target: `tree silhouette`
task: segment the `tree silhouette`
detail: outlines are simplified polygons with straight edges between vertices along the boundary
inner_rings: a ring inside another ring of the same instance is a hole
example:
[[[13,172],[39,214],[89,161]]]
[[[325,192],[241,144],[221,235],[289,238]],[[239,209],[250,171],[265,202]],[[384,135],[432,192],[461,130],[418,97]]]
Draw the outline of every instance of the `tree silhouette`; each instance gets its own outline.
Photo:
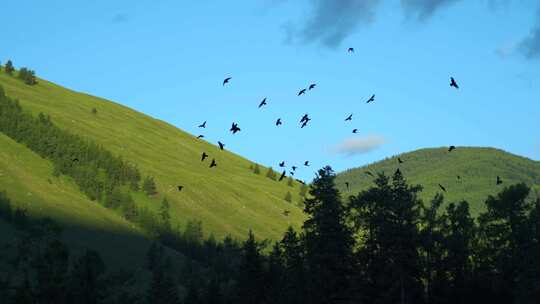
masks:
[[[339,193],[334,184],[335,174],[329,166],[318,171],[310,192],[311,197],[305,200],[305,206],[304,211],[308,217],[303,226],[305,237],[309,292],[307,301],[311,303],[334,303],[348,298],[350,294],[353,259],[352,254],[353,239],[351,231],[346,224],[346,212],[340,199]]]

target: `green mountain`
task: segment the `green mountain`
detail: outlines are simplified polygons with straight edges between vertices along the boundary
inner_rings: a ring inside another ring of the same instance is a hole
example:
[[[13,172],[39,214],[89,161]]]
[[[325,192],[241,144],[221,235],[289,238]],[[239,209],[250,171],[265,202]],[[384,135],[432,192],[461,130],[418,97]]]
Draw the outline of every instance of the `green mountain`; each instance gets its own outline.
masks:
[[[429,201],[438,192],[442,192],[438,185],[439,184],[446,188],[447,192],[443,193],[447,202],[452,201],[467,200],[471,205],[471,212],[476,213],[483,209],[483,203],[488,195],[495,195],[506,185],[523,182],[532,187],[532,192],[540,191],[540,162],[514,155],[498,149],[473,147],[458,147],[450,153],[447,148],[436,148],[422,149],[398,155],[361,167],[347,170],[338,174],[336,180],[341,193],[347,193],[345,182],[349,183],[349,193],[354,194],[369,187],[372,183],[373,178],[365,173],[369,171],[374,175],[379,172],[383,172],[387,175],[392,175],[398,167],[411,184],[420,184],[424,188],[421,195],[424,201]],[[497,186],[496,181],[498,175],[504,183]],[[404,162],[399,164],[398,157]]]
[[[298,226],[304,217],[300,206],[300,183],[294,182],[290,187],[286,180],[279,182],[265,177],[267,168],[260,167],[261,174],[254,174],[250,168],[254,163],[226,150],[222,151],[214,145],[199,139],[168,124],[113,102],[70,90],[38,78],[38,85],[28,85],[19,79],[0,72],[0,84],[8,97],[18,100],[23,110],[37,117],[40,112],[49,115],[53,123],[61,129],[92,141],[125,160],[136,165],[143,177],[151,175],[155,179],[158,195],[149,197],[140,192],[131,194],[136,205],[158,213],[161,201],[165,196],[171,205],[171,221],[173,227],[184,227],[189,220],[201,220],[205,235],[213,234],[219,239],[229,234],[236,238],[244,239],[250,229],[260,238],[279,239],[289,225]],[[26,209],[30,215],[40,217],[47,216],[67,226],[67,239],[73,247],[104,248],[102,255],[114,263],[127,264],[141,259],[149,245],[144,232],[112,210],[106,208],[85,196],[71,178],[61,175],[55,178],[51,162],[40,157],[25,146],[0,133],[0,191],[6,191],[9,198],[19,207]],[[208,169],[208,163],[201,164],[200,156],[203,150],[218,162],[218,168]],[[289,191],[292,196],[292,203],[284,199]],[[9,233],[0,233],[0,238],[10,238]],[[132,252],[128,258],[117,252]],[[177,190],[178,185],[184,185],[182,192]],[[284,210],[290,210],[289,216],[284,216]]]

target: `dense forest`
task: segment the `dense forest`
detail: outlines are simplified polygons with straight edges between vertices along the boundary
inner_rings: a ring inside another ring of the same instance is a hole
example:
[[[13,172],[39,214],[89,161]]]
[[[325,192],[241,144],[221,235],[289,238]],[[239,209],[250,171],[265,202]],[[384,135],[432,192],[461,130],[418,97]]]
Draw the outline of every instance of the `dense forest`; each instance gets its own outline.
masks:
[[[9,303],[153,303],[421,303],[538,303],[540,292],[540,200],[529,200],[529,188],[523,183],[502,188],[499,195],[486,198],[486,211],[473,219],[466,201],[445,204],[443,196],[439,194],[426,204],[417,198],[422,186],[409,184],[398,170],[392,177],[379,174],[371,188],[342,201],[334,183],[335,176],[330,167],[320,169],[309,191],[310,196],[305,199],[305,212],[308,216],[300,232],[289,227],[281,240],[274,243],[257,241],[251,231],[241,244],[229,238],[219,242],[211,238],[203,240],[200,223],[192,222],[181,238],[184,252],[196,259],[175,272],[161,245],[155,243],[148,252],[146,269],[152,276],[145,291],[134,291],[128,288],[132,274],[107,274],[98,254],[90,250],[80,257],[69,259],[69,251],[58,238],[59,229],[49,221],[26,221],[26,233],[13,248],[20,250],[11,266],[0,279],[2,297]],[[4,214],[9,210],[9,199],[1,194],[3,218],[15,218]],[[166,207],[163,214],[166,219]]]

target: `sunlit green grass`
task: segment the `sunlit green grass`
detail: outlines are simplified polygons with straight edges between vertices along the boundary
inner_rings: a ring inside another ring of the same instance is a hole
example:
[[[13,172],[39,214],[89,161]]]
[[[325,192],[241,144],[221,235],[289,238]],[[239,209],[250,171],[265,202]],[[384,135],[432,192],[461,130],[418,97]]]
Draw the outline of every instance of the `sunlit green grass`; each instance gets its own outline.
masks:
[[[352,169],[338,174],[337,182],[342,193],[346,193],[345,180],[351,184],[349,194],[355,194],[359,191],[367,188],[372,185],[372,178],[363,172],[368,171],[374,173],[383,172],[387,175],[392,175],[398,167],[410,183],[423,185],[424,189],[421,194],[424,201],[430,201],[437,192],[442,192],[437,184],[443,185],[448,190],[444,194],[446,202],[466,199],[471,205],[471,211],[475,214],[484,209],[484,202],[488,195],[493,195],[497,193],[506,185],[520,182],[524,182],[533,188],[532,194],[536,196],[535,191],[540,191],[540,162],[511,154],[501,150],[490,148],[460,147],[449,153],[447,147],[439,148],[423,149],[403,154],[359,168]],[[503,181],[502,185],[496,186],[496,176],[500,176]],[[397,157],[401,158],[403,163],[399,165]],[[456,178],[459,174],[461,179]]]
[[[212,233],[219,238],[229,234],[243,239],[251,228],[258,238],[278,239],[289,225],[298,226],[303,219],[302,209],[297,206],[300,201],[298,183],[294,183],[294,187],[288,187],[286,181],[276,182],[265,177],[266,168],[261,167],[261,175],[255,175],[248,169],[252,162],[229,152],[223,151],[180,130],[171,125],[110,101],[75,92],[43,80],[37,86],[28,86],[16,79],[0,72],[0,82],[8,96],[18,98],[23,108],[36,115],[40,112],[49,114],[55,124],[64,129],[95,141],[114,153],[138,165],[142,174],[154,176],[160,193],[154,199],[138,193],[134,197],[138,205],[157,210],[161,200],[165,195],[171,204],[173,225],[183,226],[190,219],[202,220],[205,233]],[[19,172],[18,182],[9,182],[0,177],[0,189],[10,189],[10,195],[22,200],[28,192],[34,192],[47,207],[42,210],[43,214],[57,213],[59,217],[97,227],[107,226],[111,229],[117,229],[114,222],[102,220],[108,217],[118,217],[110,211],[101,208],[99,213],[89,206],[87,199],[77,191],[76,186],[61,178],[61,185],[43,185],[51,175],[52,169],[34,171],[18,162],[12,162],[11,168]],[[211,170],[200,163],[200,155],[204,150],[218,160],[219,166]],[[293,196],[293,205],[283,199],[288,190]],[[5,155],[11,154],[0,144],[0,151]],[[283,215],[284,209],[291,210],[288,218]],[[176,189],[177,184],[185,188],[180,193]],[[91,113],[92,108],[97,108],[97,116]],[[40,160],[44,165],[49,163]]]

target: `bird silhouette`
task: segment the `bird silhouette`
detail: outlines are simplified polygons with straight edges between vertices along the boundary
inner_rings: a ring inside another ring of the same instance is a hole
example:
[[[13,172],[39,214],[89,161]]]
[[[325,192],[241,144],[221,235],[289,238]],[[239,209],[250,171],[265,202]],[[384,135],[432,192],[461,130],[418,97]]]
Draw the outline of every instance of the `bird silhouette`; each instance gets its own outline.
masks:
[[[444,192],[446,192],[446,188],[440,184],[438,184],[439,188]]]
[[[216,161],[214,160],[216,159],[212,159],[212,161],[209,167],[212,168],[212,167],[216,167],[217,165]]]
[[[368,171],[363,172],[367,175],[372,176],[370,177],[374,177],[374,175],[369,171]]]
[[[352,119],[353,114],[351,114],[344,120],[347,121],[351,121]]]
[[[203,152],[201,157],[201,161],[203,161],[209,156],[204,152]]]
[[[230,130],[233,134],[238,133],[236,132],[241,131],[241,129],[237,126],[239,125],[233,122],[232,125],[232,126]]]
[[[304,164],[304,166],[309,166],[309,161],[305,161]]]
[[[348,49],[349,54],[350,53],[354,53],[354,48],[350,47]]]
[[[348,192],[349,190],[349,182],[345,182],[345,183],[347,190]]]
[[[260,108],[265,105],[267,105],[266,100],[268,98],[264,98],[259,105],[258,108]]]
[[[374,94],[365,102],[368,103],[373,102],[375,99],[375,94]]]
[[[452,87],[456,87],[454,88],[459,89],[459,87],[454,78],[452,77],[451,77],[450,81],[451,79],[450,86]]]
[[[306,90],[307,89],[302,89],[298,92],[297,96],[299,96],[303,94],[305,94]]]
[[[285,162],[283,161],[279,163],[279,167],[285,167]]]
[[[294,172],[297,168],[296,166],[295,166],[293,166],[291,167]]]
[[[278,118],[275,124],[277,126],[282,125],[282,123],[281,118]]]
[[[184,186],[177,186],[178,191],[182,191],[183,187]]]
[[[223,86],[228,83],[229,83],[229,80],[233,78],[232,77],[228,77],[226,78],[225,78],[223,82]]]
[[[224,145],[222,142],[218,141],[219,148],[222,150],[224,150],[225,143]]]
[[[502,178],[501,180],[500,176],[497,176],[496,179],[496,185],[499,185],[503,183]]]
[[[282,181],[284,178],[286,174],[286,171],[284,170],[281,175],[279,179],[279,181]]]
[[[303,121],[309,120],[309,117],[307,113],[303,115],[300,121],[300,123],[305,122]]]
[[[448,150],[448,152],[450,152],[456,149],[456,147],[452,145],[451,145]]]
[[[401,158],[398,157],[398,163],[401,164],[404,162],[402,161]]]
[[[288,173],[292,176],[294,176],[294,172],[292,171],[291,171]]]
[[[355,133],[355,135],[358,131],[358,129],[354,129],[353,128],[352,133]]]
[[[205,128],[206,126],[206,121],[205,120],[204,122],[197,127],[201,128]]]
[[[204,135],[198,135],[197,138],[199,139],[204,138]]]
[[[284,210],[283,214],[284,216],[288,216],[290,213],[290,211],[288,210]]]
[[[316,84],[314,83],[312,84],[310,84],[308,88],[308,90],[311,90],[315,88],[316,86]]]

